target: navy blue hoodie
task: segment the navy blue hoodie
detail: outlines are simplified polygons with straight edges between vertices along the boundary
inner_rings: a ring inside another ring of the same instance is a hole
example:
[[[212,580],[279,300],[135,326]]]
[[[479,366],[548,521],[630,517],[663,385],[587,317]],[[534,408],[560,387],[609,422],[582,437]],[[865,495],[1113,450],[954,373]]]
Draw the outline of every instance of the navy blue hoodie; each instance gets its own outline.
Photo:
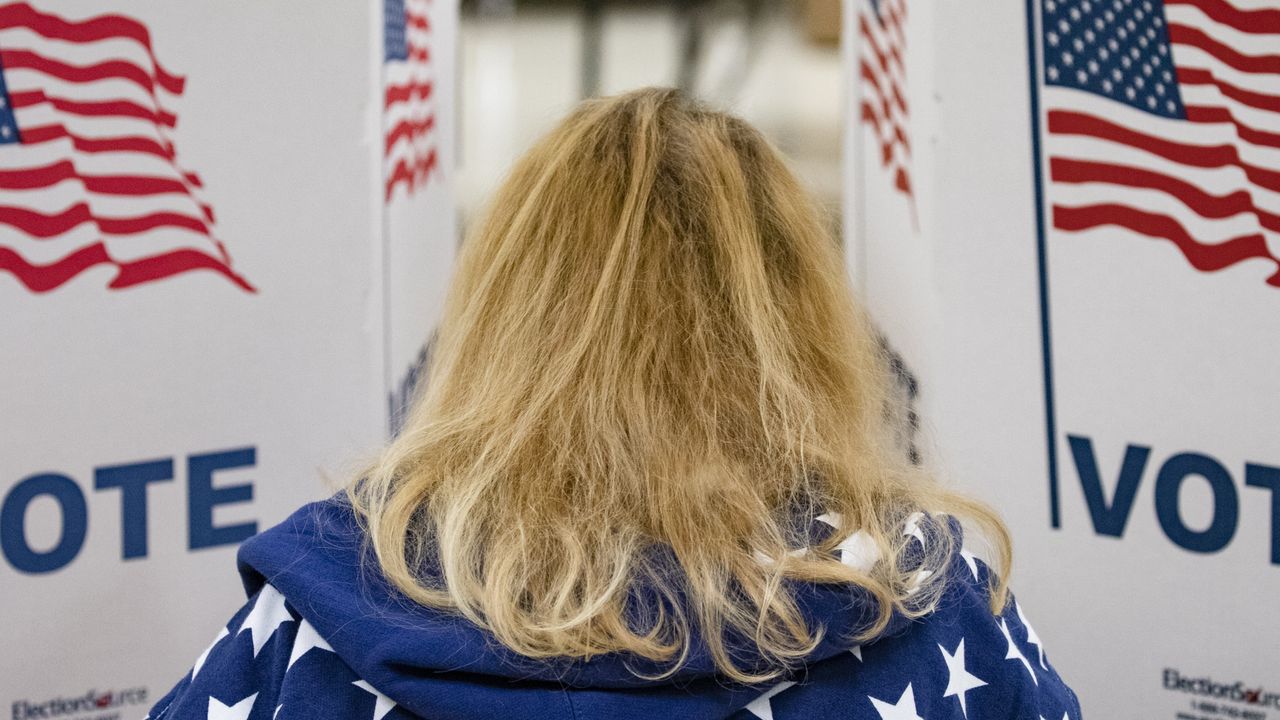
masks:
[[[853,635],[871,615],[871,605],[862,591],[840,585],[797,585],[796,598],[809,621],[825,626],[824,641],[790,677],[761,686],[741,686],[718,676],[707,650],[698,640],[679,670],[661,681],[641,678],[661,669],[618,653],[584,660],[535,660],[516,655],[463,617],[418,606],[390,587],[367,556],[363,534],[342,495],[303,507],[281,524],[247,541],[238,552],[239,571],[248,599],[181,680],[148,713],[151,720],[313,720],[319,718],[375,720],[487,720],[514,718],[534,720],[642,719],[675,720],[816,720],[826,718],[1079,720],[1079,702],[1048,661],[1041,641],[1014,600],[999,617],[991,615],[988,602],[988,568],[967,551],[954,553],[945,569],[948,587],[933,614],[917,620],[895,619],[879,638],[856,647],[840,639]],[[928,543],[931,532],[960,533],[958,523],[911,523],[903,529],[915,542]],[[866,563],[866,549],[855,535],[840,545],[845,562]],[[751,648],[736,647],[735,656],[751,661]]]

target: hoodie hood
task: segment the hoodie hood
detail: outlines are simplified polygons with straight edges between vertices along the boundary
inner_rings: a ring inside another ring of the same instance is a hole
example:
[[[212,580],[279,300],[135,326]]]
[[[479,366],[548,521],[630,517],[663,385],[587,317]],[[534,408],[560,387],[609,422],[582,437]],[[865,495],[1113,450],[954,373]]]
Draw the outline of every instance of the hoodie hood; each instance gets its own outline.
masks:
[[[303,507],[279,525],[246,541],[239,550],[238,567],[246,591],[251,595],[270,582],[359,676],[403,707],[424,718],[644,718],[663,717],[713,720],[728,717],[762,694],[768,687],[731,684],[718,675],[708,650],[695,634],[688,658],[675,673],[657,681],[640,676],[659,674],[668,668],[621,653],[582,659],[546,660],[517,655],[463,616],[420,606],[393,588],[382,576],[349,504],[342,494]],[[797,603],[811,625],[819,623],[825,628],[824,640],[803,662],[806,667],[850,650],[848,640],[874,616],[874,606],[865,591],[847,586],[798,583],[794,586]],[[735,656],[749,663],[760,654],[750,644],[732,644]],[[908,622],[896,615],[885,634],[900,632]]]

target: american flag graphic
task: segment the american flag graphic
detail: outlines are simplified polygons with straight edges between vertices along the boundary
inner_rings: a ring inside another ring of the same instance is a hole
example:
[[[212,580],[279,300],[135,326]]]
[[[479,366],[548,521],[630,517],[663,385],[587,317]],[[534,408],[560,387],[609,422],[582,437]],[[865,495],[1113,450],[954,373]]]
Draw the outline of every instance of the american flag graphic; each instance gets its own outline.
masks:
[[[426,185],[439,163],[434,130],[436,120],[433,103],[433,66],[431,62],[429,44],[431,27],[427,9],[431,0],[385,0],[384,9],[385,48],[383,117],[384,133],[385,200],[390,203],[398,187],[404,186],[406,194],[411,195]]]
[[[1071,233],[1098,231],[1173,243],[1196,271],[1211,272],[1257,258],[1274,265],[1268,284],[1280,287],[1280,1],[1264,0],[1032,0],[1039,10],[1038,34],[1044,62],[1037,70],[1043,122],[1046,210],[1055,229]]]
[[[911,145],[909,137],[909,108],[906,96],[905,35],[907,16],[906,0],[858,0],[856,19],[859,37],[860,118],[877,139],[881,166],[889,172],[894,187],[909,199],[913,199],[911,176]]]
[[[180,166],[171,134],[179,121],[173,107],[184,91],[185,78],[168,71],[157,60],[146,25],[116,13],[75,20],[40,11],[26,2],[0,4],[0,274],[7,271],[27,290],[40,294],[57,288],[86,270],[100,266],[113,267],[112,290],[134,286],[197,270],[213,270],[245,291],[254,289],[233,267],[226,249],[214,232],[214,211],[201,197],[201,178]]]

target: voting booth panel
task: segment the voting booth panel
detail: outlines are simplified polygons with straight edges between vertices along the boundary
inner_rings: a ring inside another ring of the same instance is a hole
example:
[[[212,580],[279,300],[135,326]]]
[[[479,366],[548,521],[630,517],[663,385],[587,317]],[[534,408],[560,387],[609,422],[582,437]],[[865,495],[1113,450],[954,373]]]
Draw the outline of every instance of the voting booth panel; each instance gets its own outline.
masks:
[[[1280,713],[1280,623],[1266,601],[1280,590],[1280,450],[1274,435],[1280,424],[1280,382],[1272,371],[1280,344],[1280,228],[1276,220],[1275,70],[1257,58],[1276,48],[1275,3],[1175,3],[1152,0],[1039,0],[983,8],[905,0],[849,0],[845,28],[850,120],[846,135],[847,235],[851,276],[913,386],[919,455],[951,484],[991,501],[1009,522],[1015,539],[1014,584],[1053,665],[1077,688],[1087,717],[1269,717]]]
[[[1267,603],[1280,589],[1280,404],[1274,359],[1280,351],[1280,227],[1277,223],[1280,119],[1276,106],[1274,54],[1280,7],[1271,2],[1180,2],[1149,0],[1034,0],[983,7],[901,0],[851,0],[846,3],[848,106],[846,221],[851,273],[883,334],[914,382],[920,456],[948,482],[994,503],[1010,524],[1015,540],[1014,584],[1052,663],[1078,691],[1087,717],[1199,718],[1280,716],[1280,621]]]
[[[288,3],[33,0],[0,3],[0,208],[0,402],[8,420],[0,445],[0,611],[0,701],[12,718],[136,718],[178,680],[244,598],[234,563],[236,545],[309,501],[332,493],[389,434],[395,390],[432,330],[455,245],[452,200],[455,5],[448,2],[331,3],[319,13]]]
[[[392,33],[387,42],[383,75],[384,177],[382,196],[386,206],[383,231],[388,302],[386,372],[392,383],[388,397],[389,432],[398,433],[405,414],[421,386],[432,343],[434,325],[442,307],[455,254],[458,230],[450,179],[456,164],[455,64],[458,23],[457,6],[430,0],[407,0],[405,15],[409,20],[402,45]],[[391,10],[393,19],[399,16],[398,7]]]

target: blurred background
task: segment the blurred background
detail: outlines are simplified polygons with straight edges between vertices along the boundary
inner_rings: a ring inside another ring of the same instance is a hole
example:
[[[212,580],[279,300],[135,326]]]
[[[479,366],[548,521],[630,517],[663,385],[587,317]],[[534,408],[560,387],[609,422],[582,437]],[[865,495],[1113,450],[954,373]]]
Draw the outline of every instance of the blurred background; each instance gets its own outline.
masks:
[[[842,105],[851,97],[842,84],[839,0],[707,0],[638,2],[506,0],[472,0],[461,4],[460,39],[460,151],[456,193],[464,222],[473,215],[514,159],[583,97],[612,94],[649,85],[676,86],[747,119],[765,132],[790,159],[793,167],[838,221],[841,186]]]

